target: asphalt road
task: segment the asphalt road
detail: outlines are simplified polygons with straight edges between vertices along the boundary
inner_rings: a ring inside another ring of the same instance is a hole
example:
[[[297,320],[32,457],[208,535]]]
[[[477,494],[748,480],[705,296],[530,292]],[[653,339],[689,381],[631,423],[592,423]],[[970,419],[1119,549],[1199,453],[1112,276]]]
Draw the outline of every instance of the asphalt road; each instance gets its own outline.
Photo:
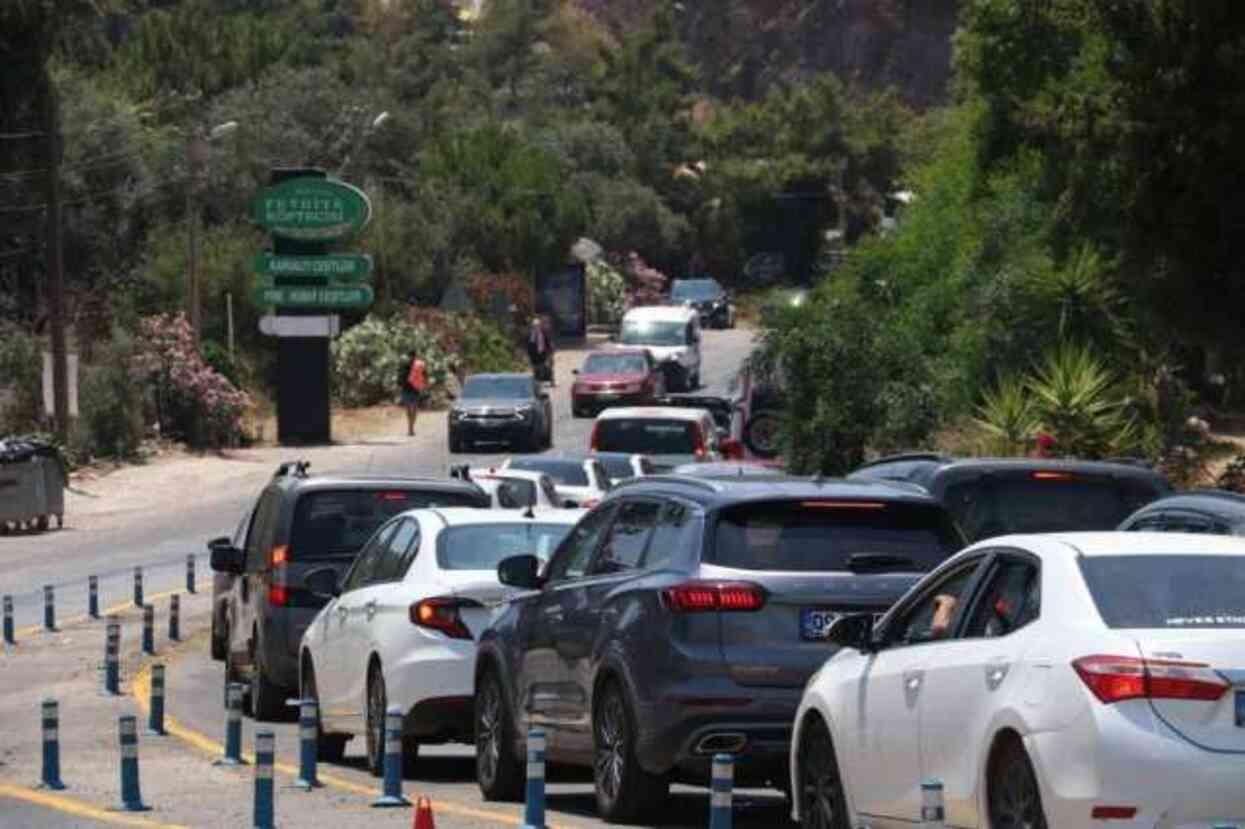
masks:
[[[111,825],[90,818],[69,814],[19,800],[0,796],[0,827],[37,827],[44,829],[100,829]]]

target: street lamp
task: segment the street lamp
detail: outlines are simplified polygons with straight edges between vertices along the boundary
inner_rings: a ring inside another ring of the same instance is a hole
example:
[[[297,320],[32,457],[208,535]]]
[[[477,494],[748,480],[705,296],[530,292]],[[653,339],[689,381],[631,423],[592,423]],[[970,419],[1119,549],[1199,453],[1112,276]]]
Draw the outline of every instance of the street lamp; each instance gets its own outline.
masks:
[[[227,121],[208,130],[200,128],[191,136],[187,146],[187,158],[189,170],[189,181],[187,189],[187,210],[189,222],[188,235],[188,257],[187,286],[189,318],[194,344],[198,348],[201,329],[201,293],[198,266],[199,251],[200,191],[205,183],[207,166],[211,157],[211,142],[227,137],[237,130],[239,125],[237,121]]]

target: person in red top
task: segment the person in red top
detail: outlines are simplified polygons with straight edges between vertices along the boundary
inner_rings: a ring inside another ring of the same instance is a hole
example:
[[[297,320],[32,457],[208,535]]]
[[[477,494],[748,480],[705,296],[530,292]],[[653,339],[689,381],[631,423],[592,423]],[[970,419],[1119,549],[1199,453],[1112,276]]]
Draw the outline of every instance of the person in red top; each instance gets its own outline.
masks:
[[[415,352],[411,352],[407,361],[403,362],[399,380],[401,402],[406,412],[408,424],[408,436],[414,436],[418,412],[418,406],[424,395],[427,385],[426,367],[423,360],[419,358]]]

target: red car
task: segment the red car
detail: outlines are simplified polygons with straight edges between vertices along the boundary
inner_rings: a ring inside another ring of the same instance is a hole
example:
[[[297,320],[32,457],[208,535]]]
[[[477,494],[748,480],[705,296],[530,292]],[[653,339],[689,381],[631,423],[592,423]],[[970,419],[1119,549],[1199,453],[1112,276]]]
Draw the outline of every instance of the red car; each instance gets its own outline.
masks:
[[[575,417],[592,417],[601,410],[614,406],[650,404],[655,398],[665,394],[665,378],[649,351],[641,348],[618,348],[589,354],[580,370],[575,370],[576,379],[572,388],[572,412]]]

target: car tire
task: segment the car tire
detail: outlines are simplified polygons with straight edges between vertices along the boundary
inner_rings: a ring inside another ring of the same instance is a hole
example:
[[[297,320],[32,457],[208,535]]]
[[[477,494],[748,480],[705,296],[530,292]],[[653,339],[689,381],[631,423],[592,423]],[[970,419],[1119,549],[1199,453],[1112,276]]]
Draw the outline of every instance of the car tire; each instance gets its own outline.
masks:
[[[501,680],[493,670],[485,670],[476,682],[474,728],[476,748],[476,779],[483,798],[492,802],[522,802],[526,771],[514,751],[514,729]]]
[[[1029,829],[1047,829],[1048,825],[1041,802],[1041,794],[1032,765],[1022,744],[1016,736],[1005,739],[992,753],[988,768],[987,789],[987,801],[989,824],[997,829],[1012,829],[1017,826]]]
[[[366,690],[367,695],[365,721],[366,747],[366,762],[369,772],[375,777],[382,776],[384,768],[385,714],[387,710],[387,692],[381,668],[374,664],[369,669]]]
[[[317,718],[317,760],[325,762],[340,763],[344,757],[345,749],[349,739],[348,735],[332,734],[326,734]],[[318,693],[315,677],[314,665],[309,658],[301,674],[300,683],[300,699],[319,702]]]
[[[768,459],[776,457],[779,453],[776,438],[780,424],[777,413],[770,411],[761,411],[749,418],[743,427],[742,440],[748,450],[758,457]]]
[[[846,800],[836,754],[830,734],[823,721],[816,717],[804,728],[798,754],[798,766],[801,827],[805,829],[850,829]]]
[[[598,814],[606,823],[635,823],[661,809],[668,797],[670,781],[665,775],[654,775],[641,768],[635,753],[637,731],[630,706],[619,684],[611,681],[602,687],[593,710],[593,742],[594,752],[593,775]]]
[[[214,611],[211,621],[210,648],[211,658],[215,661],[224,661],[226,657],[228,648],[228,633],[226,627],[223,633],[218,630],[216,614]]]
[[[252,668],[250,686],[250,713],[256,722],[273,722],[280,721],[289,714],[285,702],[286,695],[281,687],[270,681],[263,663],[262,650],[257,642],[256,653]]]

